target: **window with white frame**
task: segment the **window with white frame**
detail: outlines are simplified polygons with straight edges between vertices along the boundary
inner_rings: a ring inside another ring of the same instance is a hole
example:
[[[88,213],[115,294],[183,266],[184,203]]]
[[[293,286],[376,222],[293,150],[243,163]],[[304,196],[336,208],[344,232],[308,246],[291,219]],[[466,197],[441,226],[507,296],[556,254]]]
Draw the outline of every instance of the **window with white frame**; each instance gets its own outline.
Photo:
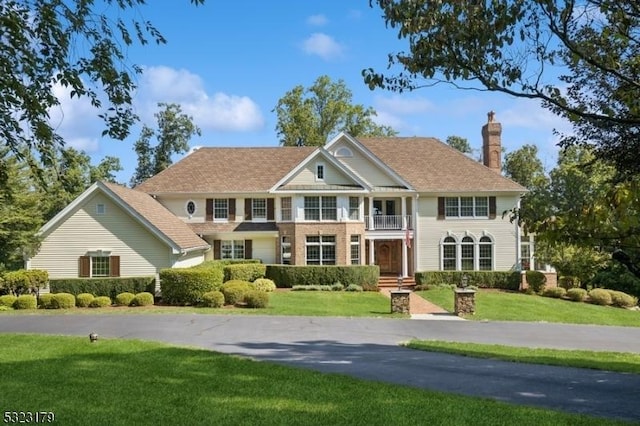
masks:
[[[314,235],[310,235],[306,237],[306,265],[336,265],[336,236]]]
[[[101,203],[97,203],[99,204],[96,204],[96,214],[99,215],[103,215],[106,213],[106,209],[105,204]]]
[[[457,247],[457,243],[454,237],[449,236],[444,239],[442,245],[442,266],[443,270],[456,270]]]
[[[319,163],[317,164],[316,165],[316,180],[320,181],[324,180],[325,176],[325,168],[324,164],[320,163]]]
[[[479,270],[492,270],[493,254],[493,244],[491,238],[487,236],[484,236],[480,238],[478,246],[478,256]]]
[[[281,220],[284,221],[291,221],[292,219],[292,198],[290,197],[285,197],[281,198]]]
[[[461,253],[461,270],[474,270],[475,256],[474,257],[475,250],[474,239],[466,235],[461,241],[460,251]]]
[[[521,270],[529,270],[531,266],[531,248],[532,244],[530,236],[522,236],[521,239]]]
[[[352,220],[359,220],[360,218],[360,210],[359,206],[360,202],[358,197],[349,197],[349,219]]]
[[[106,277],[110,276],[110,258],[107,256],[91,256],[91,277]]]
[[[445,197],[445,216],[448,218],[487,218],[489,215],[489,202],[488,197]]]
[[[214,220],[228,220],[228,199],[214,199]]]
[[[252,198],[252,216],[253,220],[260,219],[267,220],[267,202],[265,198]]]
[[[244,240],[221,240],[221,259],[244,259]]]
[[[458,241],[454,236],[449,235],[442,240],[441,247],[441,260],[442,270],[493,270],[493,258],[494,254],[492,237],[486,235],[482,236],[479,240],[475,240],[472,236],[466,235]]]
[[[354,265],[359,265],[360,263],[360,235],[351,235],[350,240],[350,248],[351,264]]]
[[[291,237],[289,236],[282,236],[281,243],[281,263],[284,264],[290,264],[291,262]]]
[[[304,204],[305,220],[337,220],[337,201],[335,196],[309,196],[304,198]]]

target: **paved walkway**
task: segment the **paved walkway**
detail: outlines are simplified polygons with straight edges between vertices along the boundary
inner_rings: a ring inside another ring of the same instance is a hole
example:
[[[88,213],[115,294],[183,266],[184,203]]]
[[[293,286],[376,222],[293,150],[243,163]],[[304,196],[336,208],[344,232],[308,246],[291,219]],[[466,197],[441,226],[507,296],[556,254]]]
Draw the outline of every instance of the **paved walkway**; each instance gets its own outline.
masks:
[[[411,319],[430,320],[463,320],[463,319],[451,313],[437,305],[421,297],[416,292],[411,292],[410,297],[410,309]],[[379,291],[382,294],[389,298],[390,298],[390,291],[394,290],[393,288],[385,287],[381,287]]]

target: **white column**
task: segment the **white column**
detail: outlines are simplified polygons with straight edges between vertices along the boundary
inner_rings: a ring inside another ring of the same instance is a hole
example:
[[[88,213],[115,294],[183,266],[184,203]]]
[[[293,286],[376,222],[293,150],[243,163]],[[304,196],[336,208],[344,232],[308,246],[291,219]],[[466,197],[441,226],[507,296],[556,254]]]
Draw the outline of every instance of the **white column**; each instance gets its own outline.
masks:
[[[402,276],[407,278],[408,274],[408,248],[406,243],[405,241],[402,245]]]
[[[404,196],[402,197],[401,198],[401,212],[402,228],[403,230],[407,229],[406,212],[407,208],[406,201],[406,197]]]
[[[521,239],[521,230],[518,222],[519,221],[517,217],[515,221],[515,233],[516,239],[515,237],[516,251],[516,261],[517,269],[515,270],[520,270],[522,265]],[[518,200],[516,207],[518,211],[520,208],[520,200]],[[495,251],[494,249],[493,257],[495,258]]]
[[[369,240],[369,265],[374,265],[375,260],[374,255],[374,240],[370,239]]]
[[[369,219],[368,228],[369,230],[373,230],[374,229],[374,225],[373,214],[374,216],[373,207],[373,197],[371,196],[368,197],[369,215]]]

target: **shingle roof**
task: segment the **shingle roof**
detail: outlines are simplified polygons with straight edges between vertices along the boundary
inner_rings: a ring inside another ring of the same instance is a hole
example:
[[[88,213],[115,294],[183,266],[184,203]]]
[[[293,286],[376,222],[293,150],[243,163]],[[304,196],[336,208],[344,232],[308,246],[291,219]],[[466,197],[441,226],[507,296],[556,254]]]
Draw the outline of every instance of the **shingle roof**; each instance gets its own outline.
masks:
[[[414,137],[398,137],[384,138],[357,138],[361,143],[383,162],[394,170],[415,188],[418,192],[468,192],[491,191],[513,191],[520,192],[527,191],[524,187],[504,177],[480,163],[476,162],[460,152],[434,138]]]
[[[187,225],[198,234],[202,234],[206,235],[214,233],[233,232],[273,232],[278,230],[275,222],[231,222],[225,223],[205,222],[203,223],[191,223]]]
[[[209,245],[199,237],[181,220],[173,214],[157,201],[149,195],[141,191],[135,189],[131,189],[112,183],[102,182],[102,184],[133,210],[137,213],[152,226],[174,243],[179,249],[186,250],[201,248],[207,248]]]
[[[315,147],[298,147],[228,148],[206,147],[197,150],[157,175],[139,185],[135,188],[148,193],[173,193],[188,192],[192,193],[249,192],[266,192],[282,178],[316,149]]]

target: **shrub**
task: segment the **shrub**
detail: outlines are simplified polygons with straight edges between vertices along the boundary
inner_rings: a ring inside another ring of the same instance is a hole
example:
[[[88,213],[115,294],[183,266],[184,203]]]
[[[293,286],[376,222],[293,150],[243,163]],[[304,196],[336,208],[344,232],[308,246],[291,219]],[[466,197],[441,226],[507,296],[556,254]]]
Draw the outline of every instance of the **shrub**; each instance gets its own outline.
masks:
[[[207,307],[217,308],[222,307],[225,303],[225,298],[223,293],[217,290],[211,291],[204,294],[202,298],[202,303],[201,301],[202,306]]]
[[[258,290],[249,290],[244,296],[244,300],[246,307],[251,308],[265,308],[268,306],[269,298],[269,294],[266,292]]]
[[[356,284],[361,286],[368,291],[378,291],[379,267],[376,265],[358,265],[336,266],[307,266],[285,265],[267,265],[265,276],[275,282],[277,287],[282,288],[291,288],[295,285],[305,285],[330,286],[338,282],[345,285]]]
[[[111,306],[112,302],[111,298],[107,296],[99,296],[94,298],[91,302],[89,306],[92,308],[102,308]]]
[[[59,293],[64,292],[76,295],[83,293],[90,293],[96,296],[109,296],[112,300],[119,294],[125,292],[136,293],[146,291],[154,293],[156,284],[154,277],[134,277],[122,278],[118,277],[116,278],[86,278],[54,279],[50,280],[50,291],[53,293]]]
[[[5,311],[9,311],[13,309],[12,307],[8,307],[3,305],[0,305],[0,312]]]
[[[331,291],[343,291],[345,286],[338,282],[338,283],[333,284],[331,287]]]
[[[88,293],[81,293],[76,296],[76,306],[79,307],[89,307],[91,303],[95,298],[96,297],[92,294]]]
[[[553,288],[548,288],[543,291],[542,295],[546,297],[557,298],[561,298],[565,296],[567,292],[568,291],[564,288],[560,287],[551,287]]]
[[[223,273],[221,269],[216,267],[210,267],[208,268],[199,266],[194,268],[182,269],[165,269],[160,271],[161,286],[162,298],[164,302],[174,305],[196,305],[201,302],[203,294],[207,292],[220,289],[223,281]]]
[[[324,285],[296,285],[291,288],[292,291],[331,291],[333,290],[332,286]]]
[[[587,291],[581,288],[572,288],[568,290],[567,289],[566,297],[573,301],[580,302],[581,302],[585,300],[587,296]]]
[[[252,290],[251,283],[246,281],[238,280],[233,280],[223,283],[221,290],[225,299],[225,304],[230,305],[234,305],[238,303],[243,302],[245,294]]]
[[[130,303],[131,306],[149,306],[154,304],[154,295],[148,292],[139,292],[141,293],[137,293]]]
[[[468,278],[468,285],[483,288],[493,288],[516,291],[519,290],[521,277],[519,271],[423,271],[415,273],[415,279],[416,283],[420,288],[425,289],[447,285],[457,286],[461,283],[462,277],[465,274]]]
[[[252,282],[265,276],[266,269],[266,265],[258,263],[246,263],[242,264],[234,264],[223,266],[224,276],[224,281],[239,280]]]
[[[587,292],[591,303],[598,305],[611,305],[612,301],[611,295],[608,290],[597,288]]]
[[[14,307],[13,306],[17,298],[16,296],[12,295],[2,295],[4,296],[0,296],[0,306],[10,307]]]
[[[612,305],[618,307],[629,308],[638,305],[638,299],[630,295],[620,291],[612,290],[608,290],[612,301]]]
[[[571,276],[563,276],[559,278],[558,282],[558,286],[563,288],[567,290],[573,288],[579,287],[580,285],[580,281],[577,277]]]
[[[129,306],[134,298],[135,298],[135,294],[128,292],[124,292],[117,295],[116,296],[115,300],[115,304],[119,306]]]
[[[21,295],[16,298],[12,308],[21,310],[24,309],[37,309],[37,300],[35,296],[31,295]]]
[[[51,302],[52,309],[70,309],[76,307],[76,299],[73,294],[65,293],[55,293]]]
[[[363,288],[361,286],[354,284],[349,284],[344,290],[344,291],[351,292],[359,292],[363,291]]]
[[[37,293],[39,289],[47,287],[48,279],[48,275],[47,271],[41,270],[26,270],[22,269],[20,270],[8,272],[3,275],[2,286],[15,295],[30,293]]]
[[[542,272],[533,270],[527,270],[525,273],[526,279],[528,286],[533,292],[538,293],[542,292],[544,288],[546,281],[546,276]]]
[[[253,287],[257,290],[258,290],[266,292],[272,292],[276,289],[276,285],[275,284],[272,280],[265,278],[260,278],[255,280],[252,284]]]
[[[42,294],[38,296],[38,307],[42,309],[51,309],[53,308],[53,304],[54,294],[48,293],[44,294]]]
[[[640,279],[634,275],[624,266],[616,262],[610,265],[610,267],[597,273],[595,277],[591,280],[590,284],[595,287],[604,288],[621,291],[633,296],[640,297]]]

